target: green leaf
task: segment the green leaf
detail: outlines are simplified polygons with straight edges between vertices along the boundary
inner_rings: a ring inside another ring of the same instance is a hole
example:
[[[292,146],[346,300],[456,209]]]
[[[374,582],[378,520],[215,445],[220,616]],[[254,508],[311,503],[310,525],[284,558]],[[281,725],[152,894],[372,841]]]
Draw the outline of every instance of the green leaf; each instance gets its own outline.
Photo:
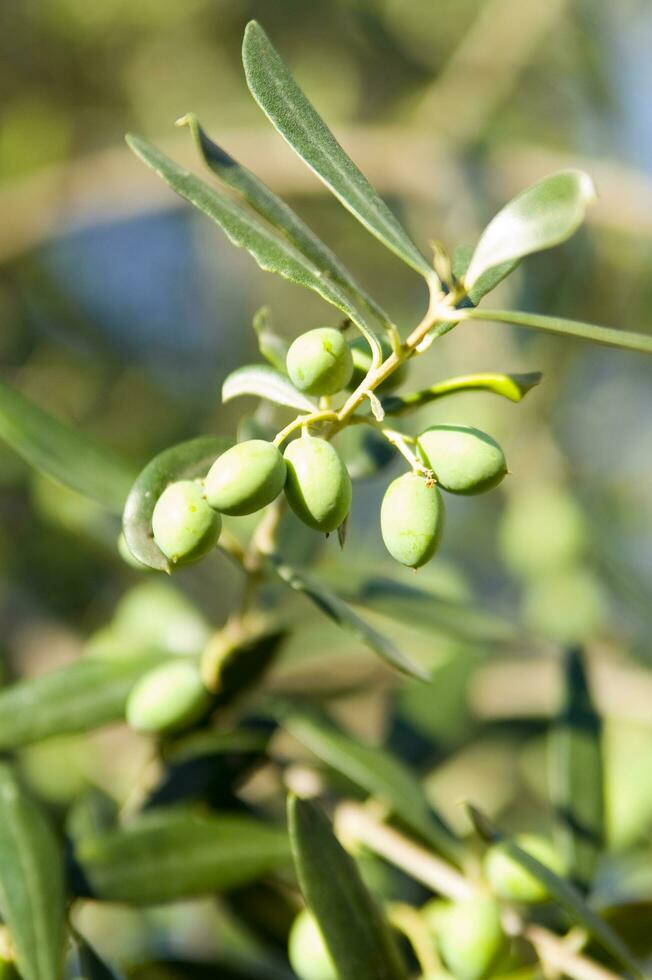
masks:
[[[431,402],[452,394],[471,391],[484,391],[496,394],[515,402],[521,401],[531,389],[540,383],[542,376],[541,371],[523,374],[482,373],[449,378],[435,384],[429,388],[399,396],[388,396],[382,400],[382,407],[387,415],[399,415],[418,409]]]
[[[252,881],[289,862],[290,848],[285,830],[265,824],[247,816],[225,815],[205,816],[181,809],[165,808],[140,817],[129,825],[106,834],[81,840],[76,844],[75,855],[94,896],[101,900],[123,902],[138,905],[158,904],[200,894],[225,891]]]
[[[298,285],[311,289],[350,318],[369,342],[373,349],[380,349],[377,338],[358,309],[338,286],[322,274],[321,270],[292,244],[248,209],[217,191],[195,175],[177,164],[159,150],[140,137],[129,135],[125,138],[128,145],[141,160],[168,183],[173,190],[209,217],[222,229],[233,244],[246,249],[263,270],[273,272]]]
[[[549,894],[567,913],[572,921],[584,928],[604,949],[612,955],[635,976],[642,979],[643,974],[640,966],[626,945],[604,920],[594,912],[574,885],[557,875],[496,828],[486,816],[473,806],[468,806],[469,814],[478,834],[489,843],[499,843],[507,855],[526,870],[544,886]]]
[[[171,447],[154,457],[140,473],[131,488],[124,507],[123,518],[123,532],[129,549],[136,558],[148,567],[170,573],[171,569],[169,561],[154,542],[151,528],[152,514],[158,498],[170,483],[183,479],[192,479],[205,476],[214,460],[232,444],[228,439],[210,436],[202,436]]]
[[[461,306],[473,305],[477,306],[481,299],[499,285],[518,265],[521,260],[518,259],[503,263],[489,269],[481,275],[469,290]],[[474,251],[473,246],[457,246],[454,251],[452,267],[453,275],[457,281],[462,281],[467,273]]]
[[[9,929],[18,969],[25,980],[59,980],[62,974],[65,925],[64,875],[62,851],[49,825],[40,811],[24,794],[9,766],[0,763],[0,915]]]
[[[243,45],[243,61],[248,86],[258,104],[282,136],[352,214],[376,237],[400,258],[430,282],[436,279],[434,271],[413,243],[396,218],[342,148],[301,89],[260,25],[253,20],[247,25]]]
[[[467,319],[506,323],[539,330],[550,333],[588,340],[606,346],[652,354],[652,336],[551,316],[547,316],[519,311],[503,310],[465,309],[456,314],[458,321]]]
[[[571,878],[582,888],[587,888],[592,880],[598,859],[604,847],[604,763],[602,749],[602,721],[593,704],[588,684],[582,650],[575,648],[566,651],[564,659],[564,698],[563,705],[552,731],[551,786],[556,815],[556,840]]]
[[[568,170],[550,176],[522,191],[495,216],[484,231],[477,245],[464,279],[467,289],[471,289],[484,273],[503,263],[516,261],[529,254],[549,248],[567,240],[583,222],[587,207],[595,198],[596,194],[592,179],[582,171]]]
[[[427,673],[404,656],[388,638],[379,633],[350,607],[344,600],[310,577],[284,562],[276,556],[269,556],[277,575],[293,589],[304,594],[327,616],[343,628],[351,631],[374,652],[394,668],[407,675],[422,680],[428,680]]]
[[[76,733],[94,729],[123,718],[127,697],[135,682],[145,673],[168,659],[169,655],[153,651],[136,654],[89,656],[62,668],[18,682],[0,690],[0,750],[14,749],[51,736]]]
[[[386,921],[362,880],[356,864],[338,842],[324,813],[315,803],[290,796],[288,800],[288,822],[291,843],[298,879],[307,904],[317,921],[341,980],[407,980],[406,972]]]
[[[274,368],[282,374],[286,374],[286,361],[288,349],[288,345],[284,338],[278,335],[273,328],[270,308],[266,306],[259,309],[253,317],[253,328],[256,334],[260,353]]]
[[[81,433],[51,416],[4,382],[0,382],[0,437],[30,465],[68,487],[96,501],[113,513],[120,514],[134,474],[129,466],[119,457]]]
[[[229,374],[223,383],[222,392],[222,401],[226,402],[236,397],[247,395],[257,397],[304,412],[311,413],[317,411],[317,404],[297,390],[289,379],[269,365],[255,364],[240,367]]]
[[[106,963],[92,946],[77,933],[74,939],[72,963],[70,965],[74,971],[70,975],[87,980],[118,980],[122,975]]]
[[[461,853],[460,843],[446,825],[431,809],[419,782],[412,772],[385,748],[378,748],[360,742],[338,729],[328,720],[315,714],[292,711],[282,720],[283,726],[300,742],[331,768],[339,772],[373,797],[385,804],[404,824],[453,861],[459,864]]]

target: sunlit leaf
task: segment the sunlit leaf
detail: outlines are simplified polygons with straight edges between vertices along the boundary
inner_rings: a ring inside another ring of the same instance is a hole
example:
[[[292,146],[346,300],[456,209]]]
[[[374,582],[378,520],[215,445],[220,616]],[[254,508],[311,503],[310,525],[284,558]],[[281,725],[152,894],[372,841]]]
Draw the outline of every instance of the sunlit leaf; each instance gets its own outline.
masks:
[[[348,210],[352,212],[365,227],[400,258],[427,279],[434,279],[434,271],[418,250],[396,218],[342,148],[300,88],[260,25],[252,21],[247,25],[243,45],[243,60],[248,85],[255,99],[275,127],[298,154],[322,180]]]
[[[222,401],[226,402],[236,397],[247,395],[257,397],[304,412],[310,413],[317,411],[317,404],[297,390],[289,379],[269,365],[261,364],[241,366],[231,372],[224,381],[222,389]]]
[[[389,928],[380,910],[367,889],[353,860],[344,850],[336,838],[326,816],[314,802],[290,796],[288,803],[288,822],[293,855],[300,885],[307,904],[317,921],[341,980],[407,980],[407,975]]]
[[[522,374],[482,373],[449,378],[437,383],[426,389],[399,396],[387,396],[381,401],[387,415],[399,415],[416,410],[431,402],[453,394],[474,391],[492,392],[514,402],[521,401],[531,389],[540,383],[543,375],[539,372]]]
[[[9,930],[18,968],[24,980],[59,980],[63,964],[65,916],[64,878],[62,850],[45,818],[31,800],[26,797],[8,765],[0,764],[0,914]]]
[[[461,305],[465,306],[470,305],[476,306],[482,298],[498,286],[518,266],[520,259],[516,259],[488,268],[467,291],[466,297]],[[454,252],[452,267],[453,275],[458,282],[464,279],[474,254],[474,246],[457,246]]]
[[[276,333],[273,326],[269,307],[262,307],[255,313],[252,324],[257,337],[259,350],[262,356],[280,373],[286,374],[286,361],[289,344],[281,336]]]
[[[595,198],[596,192],[591,178],[581,171],[569,170],[549,176],[521,192],[496,215],[485,229],[477,245],[464,279],[466,287],[470,289],[485,272],[501,264],[515,261],[527,255],[562,243],[574,233],[583,221],[587,207]]]

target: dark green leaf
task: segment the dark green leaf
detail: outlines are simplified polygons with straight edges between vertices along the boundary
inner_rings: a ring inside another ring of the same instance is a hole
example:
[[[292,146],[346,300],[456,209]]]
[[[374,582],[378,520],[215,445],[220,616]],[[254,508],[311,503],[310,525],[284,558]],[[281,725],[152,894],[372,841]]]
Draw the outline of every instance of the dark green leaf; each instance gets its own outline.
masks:
[[[407,975],[387,923],[366,887],[354,862],[338,842],[325,815],[315,803],[290,796],[288,802],[288,822],[293,855],[300,885],[306,901],[317,921],[341,980],[406,980]]]
[[[243,60],[248,85],[255,99],[275,127],[298,154],[314,171],[347,209],[351,211],[366,228],[399,257],[428,280],[436,278],[434,272],[395,217],[342,148],[297,84],[287,67],[259,24],[251,21],[247,26],[243,44]]]
[[[433,813],[417,778],[400,760],[390,754],[386,748],[378,748],[360,742],[338,729],[323,717],[293,710],[283,721],[284,727],[322,761],[383,803],[409,828],[455,862],[459,862],[461,851],[459,842],[441,819]]]
[[[262,307],[255,314],[253,318],[253,327],[256,334],[260,353],[273,367],[282,374],[286,374],[286,361],[288,349],[288,343],[276,333],[273,326],[269,307]]]
[[[151,528],[152,514],[158,498],[169,484],[177,480],[192,479],[205,476],[213,461],[231,445],[230,440],[211,436],[202,436],[169,448],[153,458],[141,472],[131,487],[123,512],[123,530],[128,547],[135,557],[150,568],[170,572],[170,563],[154,542]]]
[[[476,830],[483,839],[490,843],[500,843],[505,853],[534,877],[544,886],[548,893],[567,913],[573,922],[585,929],[608,952],[612,955],[637,978],[643,978],[643,974],[639,965],[627,947],[620,938],[602,918],[593,911],[576,887],[556,874],[519,846],[516,842],[499,831],[486,816],[471,805],[468,810]]]
[[[43,815],[24,793],[7,764],[0,764],[0,913],[9,930],[18,968],[24,980],[59,980],[62,971],[65,922],[65,906],[63,864],[61,848]]]
[[[586,675],[582,651],[576,647],[566,651],[564,662],[564,702],[552,732],[552,797],[556,811],[556,839],[570,876],[580,887],[587,888],[592,880],[597,861],[604,846],[604,802],[602,738],[602,721],[593,704]]]
[[[311,413],[317,411],[317,404],[297,390],[289,379],[269,365],[255,364],[238,367],[226,377],[222,389],[222,401],[226,402],[236,397],[246,395],[260,398],[304,412]]]
[[[83,434],[52,417],[7,384],[0,382],[0,438],[7,442],[27,463],[68,487],[98,502],[112,512],[120,514],[134,474],[127,463]]]
[[[293,589],[304,594],[326,615],[340,626],[351,631],[366,645],[394,668],[407,675],[423,680],[429,679],[427,673],[420,667],[414,664],[401,653],[390,640],[378,632],[352,609],[346,602],[328,589],[303,573],[283,562],[275,556],[270,557],[277,575]]]
[[[231,889],[254,880],[287,863],[291,857],[286,830],[264,824],[250,817],[229,815],[209,816],[194,814],[189,811],[165,808],[140,817],[129,825],[104,835],[79,841],[75,849],[76,858],[94,895],[102,900],[144,905],[172,901],[188,896]]]
[[[382,407],[387,415],[397,415],[418,409],[431,402],[452,394],[471,391],[485,391],[494,393],[515,402],[521,401],[527,393],[541,381],[542,375],[539,371],[525,374],[483,373],[450,378],[435,384],[429,388],[400,396],[388,396],[382,400]]]
[[[166,654],[150,651],[137,654],[90,656],[54,671],[21,681],[0,690],[0,750],[13,749],[51,736],[87,731],[123,718],[126,699],[135,682],[149,670],[168,659]]]

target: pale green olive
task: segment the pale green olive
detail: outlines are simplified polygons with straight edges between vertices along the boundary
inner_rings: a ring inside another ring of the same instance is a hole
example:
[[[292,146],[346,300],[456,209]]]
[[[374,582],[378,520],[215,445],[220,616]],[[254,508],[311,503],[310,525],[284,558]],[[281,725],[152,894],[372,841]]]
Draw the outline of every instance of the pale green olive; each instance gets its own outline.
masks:
[[[364,337],[358,337],[349,344],[353,362],[353,373],[347,388],[354,391],[364,379],[372,365],[372,354],[368,343]],[[386,380],[379,385],[376,391],[381,393],[393,390],[405,380],[408,365],[404,363],[399,366]],[[387,359],[393,351],[391,345],[387,337],[380,337],[380,343],[383,360]]]
[[[384,543],[393,558],[408,567],[417,568],[428,562],[436,552],[442,535],[444,519],[444,503],[437,487],[425,478],[414,473],[408,473],[391,482],[385,494],[381,508],[381,530]]]
[[[201,558],[216,545],[221,529],[221,517],[208,504],[204,498],[203,489],[198,483],[191,481],[179,481],[168,486],[160,496],[154,508],[152,519],[152,528],[155,542],[168,559],[175,564],[188,564]]]
[[[470,495],[485,492],[497,486],[507,473],[507,466],[501,447],[490,436],[472,427],[449,425],[436,425],[428,429],[418,437],[417,446],[424,464],[434,471],[439,486],[446,491],[457,494]]]
[[[205,495],[210,506],[221,513],[234,516],[242,516],[256,512],[270,503],[281,493],[286,480],[286,464],[281,453],[273,443],[259,439],[252,439],[233,446],[221,455],[212,465],[205,482]]]
[[[336,449],[328,442],[319,438],[303,436],[289,443],[285,451],[285,459],[287,463],[287,477],[285,491],[288,502],[295,514],[308,526],[324,533],[335,531],[342,523],[349,512],[352,495],[351,482],[345,467]]]
[[[293,970],[301,980],[337,980],[338,975],[315,918],[307,909],[303,909],[296,917],[290,931],[288,943],[288,957]]]
[[[534,903],[546,900],[549,896],[546,886],[509,854],[507,843],[497,843],[490,848],[485,856],[484,869],[487,879],[496,895],[507,900],[519,902]],[[515,843],[523,850],[549,869],[559,875],[563,874],[563,865],[551,842],[547,838],[532,834],[523,834],[515,837]]]
[[[353,370],[353,362],[351,352],[341,332],[333,328],[325,327],[311,330],[295,339],[288,351],[286,365],[292,383],[301,391],[311,395],[324,396],[333,394],[341,390],[349,383]]]
[[[497,961],[504,951],[506,944],[505,937],[501,924],[499,907],[494,898],[488,895],[476,895],[466,899],[451,903],[442,916],[437,936],[440,951],[446,966],[458,980],[483,980],[490,976]]]
[[[206,711],[210,703],[210,696],[203,684],[197,665],[191,661],[176,661],[155,668],[140,679],[129,694],[126,713],[128,723],[137,732],[162,734],[182,730],[198,720]]]

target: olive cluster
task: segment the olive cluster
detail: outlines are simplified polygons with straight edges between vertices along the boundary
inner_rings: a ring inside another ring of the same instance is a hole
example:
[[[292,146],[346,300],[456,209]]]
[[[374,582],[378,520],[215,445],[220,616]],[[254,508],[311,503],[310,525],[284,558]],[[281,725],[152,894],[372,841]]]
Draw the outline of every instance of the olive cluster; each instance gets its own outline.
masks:
[[[196,561],[214,547],[220,537],[221,515],[244,516],[258,511],[275,500],[283,491],[292,510],[308,527],[327,534],[339,528],[348,516],[352,495],[351,481],[341,457],[329,440],[311,435],[306,424],[300,437],[290,441],[283,454],[276,443],[254,438],[231,447],[215,461],[204,481],[183,480],[169,485],[155,505],[152,521],[154,540],[169,560],[178,565]],[[390,554],[400,563],[416,569],[432,559],[441,538],[445,508],[439,488],[454,494],[477,494],[495,487],[508,472],[501,447],[490,437],[475,428],[435,424],[414,439],[415,452],[405,449],[413,469],[391,483],[382,502],[380,520],[383,540]],[[311,330],[294,340],[287,354],[286,370],[294,386],[303,393],[326,398],[344,389],[355,390],[371,369],[371,352],[363,339],[348,344],[341,331],[326,327]],[[402,364],[384,381],[385,387],[398,383],[406,365]],[[383,354],[391,353],[388,341],[384,341]],[[386,433],[390,441],[399,433]]]

